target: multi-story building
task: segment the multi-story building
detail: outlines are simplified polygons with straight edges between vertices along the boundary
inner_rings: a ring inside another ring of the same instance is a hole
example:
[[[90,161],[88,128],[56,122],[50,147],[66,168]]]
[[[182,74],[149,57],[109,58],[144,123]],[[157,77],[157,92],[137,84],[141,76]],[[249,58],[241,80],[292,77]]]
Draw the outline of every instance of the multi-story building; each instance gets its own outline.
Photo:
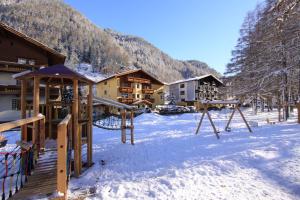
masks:
[[[96,96],[109,99],[116,100],[122,103],[130,105],[136,105],[139,107],[147,106],[153,108],[157,105],[164,104],[164,84],[156,78],[148,73],[141,69],[136,70],[131,70],[111,76],[101,81],[96,84]]]
[[[65,56],[59,53],[43,44],[12,28],[3,23],[0,22],[0,96],[0,111],[11,110],[18,110],[20,106],[20,99],[21,87],[19,82],[12,77],[14,74],[29,70],[36,70],[42,67],[46,67],[52,65],[59,64],[63,64],[65,60]],[[32,86],[28,85],[28,99],[32,98]]]
[[[218,88],[222,86],[224,86],[223,85],[222,81],[213,75],[212,74],[208,74],[208,75],[201,76],[193,78],[182,80],[177,81],[169,84],[169,93],[170,97],[174,99],[176,103],[181,104],[191,105],[195,105],[195,101],[196,102],[200,100],[214,100],[219,99],[219,92]]]

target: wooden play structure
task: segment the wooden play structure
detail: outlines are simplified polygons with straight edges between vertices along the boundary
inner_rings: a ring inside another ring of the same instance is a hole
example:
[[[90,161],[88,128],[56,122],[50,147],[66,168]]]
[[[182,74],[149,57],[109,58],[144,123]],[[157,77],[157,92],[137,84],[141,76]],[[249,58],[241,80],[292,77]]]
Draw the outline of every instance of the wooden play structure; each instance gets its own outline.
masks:
[[[229,105],[233,105],[234,107],[227,123],[226,128],[225,126],[225,131],[229,131],[231,130],[229,127],[229,126],[234,115],[236,111],[237,110],[240,114],[250,133],[252,131],[240,108],[240,102],[238,101],[229,101],[211,100],[213,101],[208,100],[206,101],[200,101],[200,103],[203,107],[204,109],[198,125],[196,132],[197,135],[199,131],[203,121],[205,114],[207,114],[209,121],[213,129],[215,134],[218,139],[220,138],[219,134],[219,130],[217,130],[215,125],[209,113],[208,108],[211,105],[223,105],[221,106]]]
[[[9,195],[14,199],[25,199],[31,196],[48,195],[57,192],[61,194],[60,199],[67,199],[67,190],[69,177],[72,175],[78,177],[84,169],[93,165],[92,155],[92,88],[93,82],[76,72],[62,65],[57,65],[50,67],[41,69],[37,71],[21,73],[14,78],[21,81],[21,111],[22,119],[17,121],[0,124],[0,132],[12,130],[17,127],[21,127],[21,143],[11,152],[1,152],[4,156],[6,168],[3,180],[3,185],[5,185],[5,181],[12,177],[13,181],[10,182]],[[33,116],[29,118],[26,115],[26,98],[27,86],[33,83]],[[51,88],[55,90],[59,90],[61,95],[58,99],[51,99],[49,93]],[[17,163],[18,160],[20,164],[14,168],[19,168],[19,171],[9,166],[13,163]],[[45,109],[42,109],[41,102],[42,96],[44,96]],[[40,94],[40,87],[45,87],[44,94]],[[5,198],[7,189],[3,188],[2,191]],[[12,182],[17,183],[12,191]],[[68,95],[63,95],[65,91],[69,91]],[[86,95],[83,94],[82,90],[86,90]],[[34,168],[34,175],[30,174]],[[42,110],[46,113],[41,114]],[[64,96],[70,96],[66,99]]]
[[[121,130],[121,139],[122,143],[126,143],[127,139],[127,135],[126,130],[129,129],[130,131],[130,141],[133,146],[134,144],[134,107],[109,99],[97,97],[94,97],[93,102],[94,108],[100,107],[105,108],[103,109],[107,111],[101,115],[96,116],[93,123],[94,125],[100,128],[112,130]],[[109,111],[109,107],[115,110],[115,114],[110,113],[113,111]]]

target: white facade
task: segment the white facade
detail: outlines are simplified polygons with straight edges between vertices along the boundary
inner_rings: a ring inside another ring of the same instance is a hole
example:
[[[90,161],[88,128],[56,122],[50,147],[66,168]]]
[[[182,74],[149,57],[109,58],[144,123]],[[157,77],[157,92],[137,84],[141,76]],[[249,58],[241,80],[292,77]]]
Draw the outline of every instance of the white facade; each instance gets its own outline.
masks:
[[[177,81],[169,84],[169,93],[172,98],[178,103],[179,102],[192,102],[197,101],[201,99],[217,99],[218,97],[218,86],[223,84],[219,79],[214,76],[209,74],[209,75],[202,76],[184,80]]]

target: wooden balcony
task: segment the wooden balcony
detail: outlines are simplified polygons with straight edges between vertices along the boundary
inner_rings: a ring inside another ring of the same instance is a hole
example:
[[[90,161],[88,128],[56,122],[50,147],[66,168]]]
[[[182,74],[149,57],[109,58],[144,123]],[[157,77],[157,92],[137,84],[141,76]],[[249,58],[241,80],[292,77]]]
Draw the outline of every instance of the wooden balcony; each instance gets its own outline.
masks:
[[[119,91],[122,93],[132,93],[133,92],[133,88],[129,87],[119,87]]]
[[[10,72],[17,73],[22,72],[27,70],[38,69],[40,66],[35,65],[21,64],[15,62],[1,61],[0,59],[0,71],[5,72]]]
[[[142,83],[149,84],[152,82],[148,79],[133,77],[128,77],[127,81],[129,82]]]
[[[145,100],[149,102],[154,103],[155,100],[152,98],[144,98],[141,100]]]
[[[21,86],[19,85],[0,85],[0,95],[20,95],[21,93]],[[50,96],[53,98],[57,98],[59,95],[59,89],[55,88],[50,88]],[[33,87],[28,87],[27,90],[27,94],[31,95],[33,92]],[[44,93],[45,89],[46,88],[42,87],[40,89],[41,93]]]
[[[146,89],[142,89],[142,93],[147,94],[153,94],[154,93],[154,89],[148,89],[144,88]]]
[[[21,93],[21,89],[20,86],[14,85],[10,85],[6,86],[0,85],[0,94],[3,95],[3,94],[8,95],[17,95]]]
[[[121,103],[129,104],[133,103],[134,99],[133,101],[133,98],[120,98],[117,100]]]

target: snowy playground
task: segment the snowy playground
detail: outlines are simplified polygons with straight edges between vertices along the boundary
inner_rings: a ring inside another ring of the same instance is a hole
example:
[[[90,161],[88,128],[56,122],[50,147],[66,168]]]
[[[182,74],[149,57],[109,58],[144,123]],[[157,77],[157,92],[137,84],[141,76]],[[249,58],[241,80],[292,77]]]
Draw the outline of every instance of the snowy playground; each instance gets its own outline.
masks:
[[[205,118],[199,134],[195,136],[195,131],[200,118],[200,113],[191,113],[169,116],[162,116],[154,113],[144,114],[135,118],[135,146],[130,145],[129,141],[125,144],[121,144],[120,131],[116,130],[105,130],[94,127],[93,133],[94,137],[94,166],[88,170],[78,179],[72,179],[69,188],[71,198],[79,198],[84,196],[93,199],[205,199],[285,199],[300,199],[300,125],[296,123],[296,116],[288,121],[274,124],[268,124],[266,119],[277,121],[277,111],[260,113],[256,117],[249,109],[244,112],[246,118],[250,123],[258,126],[252,127],[253,133],[249,133],[247,128],[239,115],[235,115],[231,124],[231,132],[225,132],[224,128],[228,119],[228,111],[211,111],[212,117],[220,134],[220,139],[217,139],[207,118]]]

